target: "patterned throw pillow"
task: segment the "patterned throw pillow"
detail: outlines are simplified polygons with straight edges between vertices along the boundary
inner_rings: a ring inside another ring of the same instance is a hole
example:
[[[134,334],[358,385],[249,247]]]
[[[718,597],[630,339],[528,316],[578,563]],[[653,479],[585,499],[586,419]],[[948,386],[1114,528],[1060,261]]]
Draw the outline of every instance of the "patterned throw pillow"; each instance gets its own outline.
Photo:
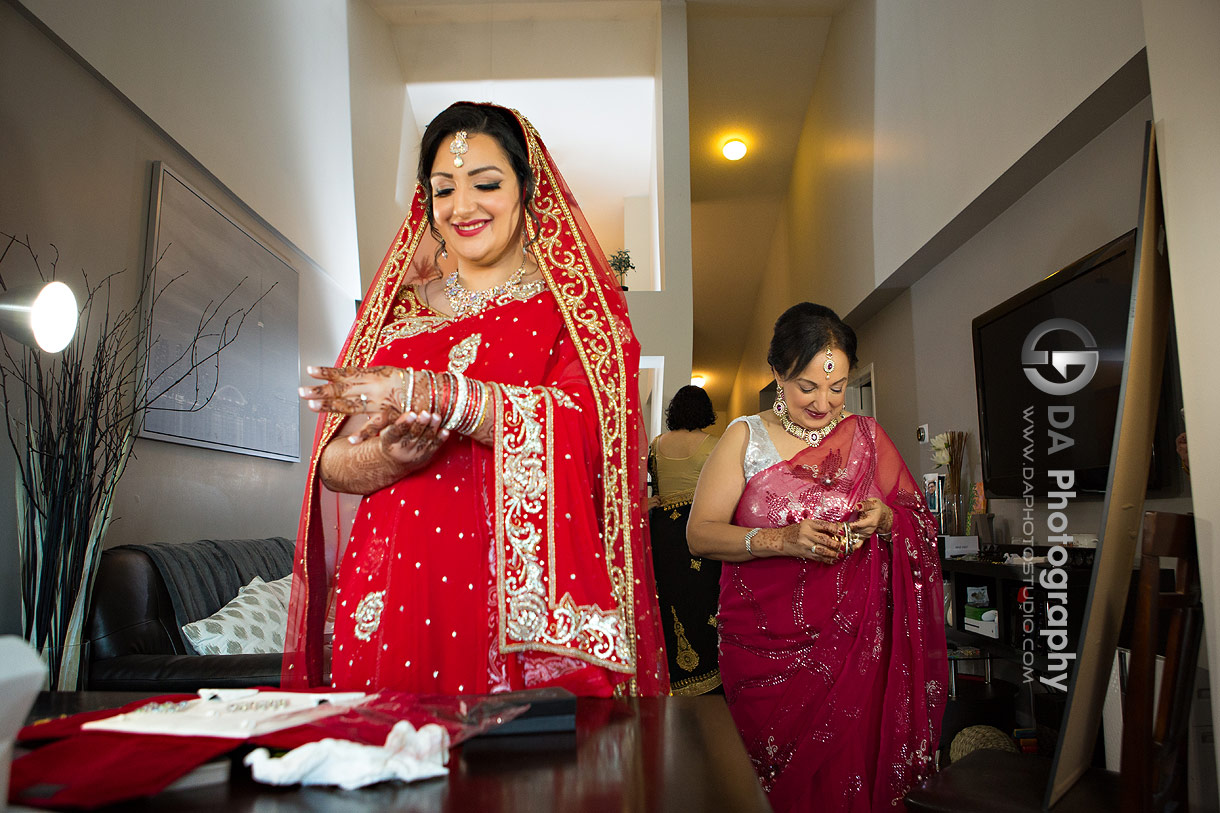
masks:
[[[291,584],[291,574],[281,579],[268,583],[257,577],[242,588],[234,599],[210,617],[190,623],[182,627],[183,634],[199,654],[244,654],[277,653],[283,651],[287,624],[287,607]]]

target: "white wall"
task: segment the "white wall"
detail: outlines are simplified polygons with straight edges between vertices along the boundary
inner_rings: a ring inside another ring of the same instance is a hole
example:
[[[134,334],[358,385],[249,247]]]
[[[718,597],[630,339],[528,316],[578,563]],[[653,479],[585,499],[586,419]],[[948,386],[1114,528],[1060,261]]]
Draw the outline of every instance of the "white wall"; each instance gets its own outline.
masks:
[[[690,382],[693,334],[690,175],[688,117],[687,41],[685,8],[678,4],[662,4],[659,13],[659,36],[655,41],[657,65],[657,130],[661,141],[657,161],[661,269],[664,291],[626,292],[632,323],[645,355],[665,356],[662,401],[667,404],[677,390]]]
[[[1144,46],[1138,0],[1075,0],[1069,3],[980,2],[969,0],[912,3],[901,0],[876,0],[875,149],[875,283],[880,284]]]
[[[354,298],[359,296],[356,223],[352,184],[352,151],[348,78],[347,7],[336,0],[212,0],[203,4],[189,0],[93,0],[87,3],[28,0],[24,5],[245,202],[316,261]]]
[[[351,132],[355,209],[359,240],[360,290],[362,295],[371,283],[393,239],[410,209],[415,184],[417,149],[421,134],[416,126],[389,26],[364,0],[348,0],[348,39],[350,52]]]
[[[759,294],[753,305],[753,323],[766,328],[751,331],[744,346],[740,365],[735,378],[726,417],[730,421],[739,416],[753,414],[759,411],[759,391],[768,385],[772,379],[767,360],[772,326],[779,315],[797,300],[790,290],[792,275],[788,264],[790,254],[787,237],[791,231],[786,220],[786,214],[781,213],[781,220],[776,229],[776,236],[770,245],[759,287]]]
[[[1183,383],[1205,618],[1211,621],[1204,627],[1211,675],[1220,675],[1220,568],[1220,556],[1215,550],[1220,538],[1220,429],[1215,419],[1220,392],[1214,348],[1220,347],[1220,322],[1215,315],[1220,295],[1217,236],[1220,213],[1220,52],[1220,4],[1198,0],[1168,4],[1154,0],[1142,0],[1156,126]],[[1220,704],[1212,699],[1213,730],[1220,730]],[[1213,678],[1213,699],[1217,681]]]
[[[787,237],[793,301],[807,300],[825,304],[843,316],[872,291],[874,262],[873,237],[874,0],[855,0],[833,19],[797,150],[787,202]],[[758,327],[768,334],[778,313],[765,315]]]

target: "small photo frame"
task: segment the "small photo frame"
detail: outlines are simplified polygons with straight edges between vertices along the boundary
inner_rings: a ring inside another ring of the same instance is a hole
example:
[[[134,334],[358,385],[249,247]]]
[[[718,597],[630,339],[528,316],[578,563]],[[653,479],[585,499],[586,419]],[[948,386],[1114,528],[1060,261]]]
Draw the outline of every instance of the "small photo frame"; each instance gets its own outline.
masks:
[[[943,503],[943,487],[944,475],[937,473],[928,473],[924,475],[924,494],[926,503],[930,512],[934,514],[940,514]]]
[[[985,607],[989,606],[989,591],[987,586],[975,585],[968,585],[966,588],[966,604],[977,607]]]

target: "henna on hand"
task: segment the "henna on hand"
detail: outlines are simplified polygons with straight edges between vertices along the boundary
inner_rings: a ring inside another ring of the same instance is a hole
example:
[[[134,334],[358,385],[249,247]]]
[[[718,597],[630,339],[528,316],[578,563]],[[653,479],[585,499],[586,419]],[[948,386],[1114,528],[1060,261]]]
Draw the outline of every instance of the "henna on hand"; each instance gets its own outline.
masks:
[[[344,438],[336,438],[325,447],[319,462],[319,472],[323,483],[333,491],[366,495],[373,493],[395,482],[408,473],[412,467],[391,457],[379,443],[368,443],[353,445]]]

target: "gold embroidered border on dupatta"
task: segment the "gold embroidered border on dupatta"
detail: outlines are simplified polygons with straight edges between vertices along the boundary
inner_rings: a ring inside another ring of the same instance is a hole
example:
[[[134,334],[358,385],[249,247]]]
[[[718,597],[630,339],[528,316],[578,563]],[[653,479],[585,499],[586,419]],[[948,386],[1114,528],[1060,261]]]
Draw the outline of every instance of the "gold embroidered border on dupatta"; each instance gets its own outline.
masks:
[[[629,441],[624,432],[629,423],[626,410],[629,373],[624,351],[625,334],[607,301],[602,286],[596,283],[593,263],[558,181],[545,161],[540,160],[539,137],[532,125],[517,113],[525,133],[531,164],[538,185],[534,200],[547,202],[534,208],[541,225],[539,229],[526,217],[526,228],[541,269],[555,297],[570,334],[581,339],[574,342],[593,393],[602,432],[603,534],[606,565],[623,624],[621,637],[632,673],[636,662],[635,598],[634,592],[635,572],[631,549],[631,507],[624,496],[633,492],[630,481],[637,463],[628,459]],[[564,228],[575,238],[574,250],[560,244]],[[627,691],[636,694],[634,676]]]
[[[496,491],[497,596],[500,608],[499,643],[502,652],[537,650],[578,657],[617,672],[633,671],[623,634],[623,614],[621,608],[606,611],[596,605],[577,605],[569,593],[556,597],[554,502],[553,433],[556,404],[567,409],[580,409],[563,392],[544,387],[529,388],[497,384],[495,461]]]

